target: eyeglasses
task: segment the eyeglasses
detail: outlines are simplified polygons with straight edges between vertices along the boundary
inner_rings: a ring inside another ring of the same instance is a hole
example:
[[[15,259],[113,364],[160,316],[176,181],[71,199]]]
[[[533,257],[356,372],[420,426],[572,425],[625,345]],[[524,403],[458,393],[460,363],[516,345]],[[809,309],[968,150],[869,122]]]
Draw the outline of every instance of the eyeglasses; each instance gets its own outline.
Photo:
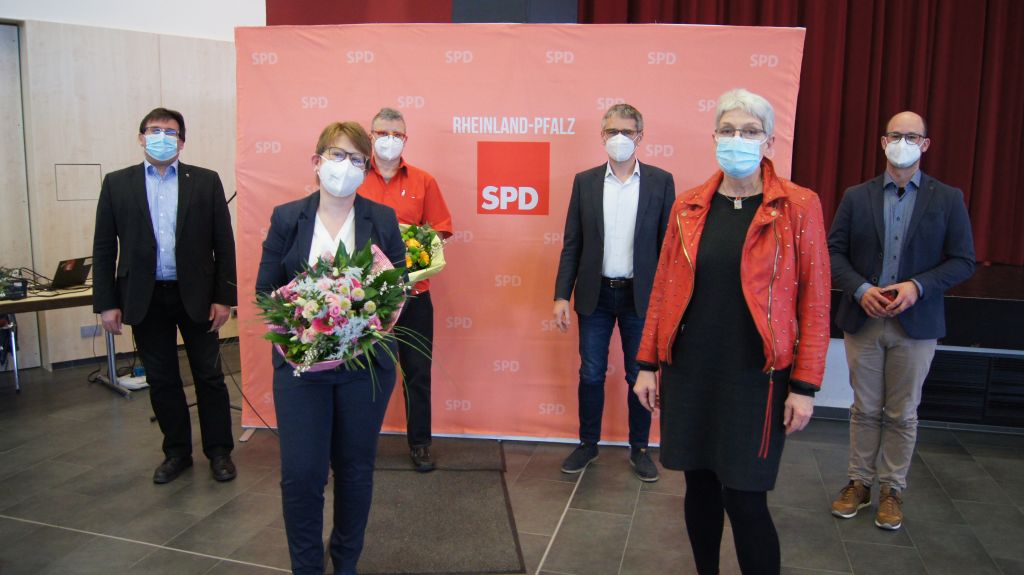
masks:
[[[407,140],[407,136],[404,132],[396,131],[389,131],[377,130],[370,133],[376,138],[381,138],[391,136],[399,139],[403,141],[403,142]]]
[[[360,168],[364,168],[368,159],[362,154],[355,152],[348,152],[340,148],[334,147],[329,147],[321,156],[328,161],[341,162],[348,158],[354,167]]]
[[[177,137],[179,133],[178,130],[168,128],[164,128],[155,126],[146,127],[143,133],[147,135],[156,135],[161,134],[172,137]]]
[[[766,131],[760,128],[746,127],[739,129],[729,126],[725,126],[715,130],[716,141],[720,138],[733,138],[738,132],[742,139],[749,140],[761,140],[765,139]]]
[[[888,143],[895,143],[902,139],[911,145],[919,145],[922,140],[926,138],[924,135],[912,132],[908,133],[894,132],[887,132],[884,137]]]
[[[620,134],[625,136],[630,139],[634,139],[639,132],[638,130],[628,129],[603,129],[601,133],[606,138],[610,138]]]

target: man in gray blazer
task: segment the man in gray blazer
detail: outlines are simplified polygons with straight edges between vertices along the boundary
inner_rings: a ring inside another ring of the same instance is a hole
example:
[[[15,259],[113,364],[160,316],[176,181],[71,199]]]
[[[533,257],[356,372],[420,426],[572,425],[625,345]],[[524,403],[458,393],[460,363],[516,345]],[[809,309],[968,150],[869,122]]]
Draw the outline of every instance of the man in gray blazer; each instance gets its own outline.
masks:
[[[579,473],[598,456],[604,400],[604,389],[611,334],[617,322],[619,328],[626,371],[626,393],[629,411],[630,462],[639,479],[650,482],[658,480],[658,470],[647,453],[651,416],[631,391],[639,373],[636,361],[647,306],[675,192],[672,174],[656,167],[640,163],[636,158],[636,149],[643,136],[643,118],[639,111],[629,104],[615,104],[603,116],[601,136],[609,159],[606,163],[576,175],[563,235],[563,245],[556,279],[554,313],[556,323],[564,333],[570,325],[569,298],[575,294],[575,310],[579,319],[581,368],[578,392],[580,427],[580,445],[563,461],[562,472]]]
[[[834,318],[843,332],[854,397],[850,423],[849,481],[832,505],[832,515],[849,519],[871,504],[870,489],[876,477],[880,485],[880,498],[875,523],[880,529],[897,530],[902,524],[902,494],[916,441],[917,409],[938,338],[945,336],[944,292],[972,276],[975,263],[971,226],[961,191],[940,182],[920,171],[920,158],[930,145],[923,118],[912,112],[900,112],[890,120],[880,142],[888,160],[885,174],[848,189],[839,205],[828,239],[834,286],[844,292]]]

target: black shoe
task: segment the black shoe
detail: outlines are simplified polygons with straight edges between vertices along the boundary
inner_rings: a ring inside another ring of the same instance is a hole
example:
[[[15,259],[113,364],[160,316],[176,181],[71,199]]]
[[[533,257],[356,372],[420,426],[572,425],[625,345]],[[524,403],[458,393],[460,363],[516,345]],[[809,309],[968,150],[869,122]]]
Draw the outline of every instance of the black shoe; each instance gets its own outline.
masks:
[[[561,469],[562,473],[573,474],[582,472],[590,463],[598,458],[598,448],[596,444],[591,444],[581,443],[563,462]]]
[[[210,467],[214,479],[219,482],[226,482],[234,479],[237,475],[236,468],[229,455],[217,455],[210,458]]]
[[[659,478],[659,473],[657,467],[651,459],[647,452],[647,448],[631,448],[630,462],[634,469],[634,473],[641,481],[648,482],[656,482]]]
[[[435,469],[435,463],[431,453],[429,446],[411,448],[410,456],[416,470],[420,472],[429,472]]]
[[[153,476],[153,482],[157,484],[166,484],[175,479],[185,470],[193,465],[193,461],[191,456],[185,456],[181,457],[167,457],[156,469]]]

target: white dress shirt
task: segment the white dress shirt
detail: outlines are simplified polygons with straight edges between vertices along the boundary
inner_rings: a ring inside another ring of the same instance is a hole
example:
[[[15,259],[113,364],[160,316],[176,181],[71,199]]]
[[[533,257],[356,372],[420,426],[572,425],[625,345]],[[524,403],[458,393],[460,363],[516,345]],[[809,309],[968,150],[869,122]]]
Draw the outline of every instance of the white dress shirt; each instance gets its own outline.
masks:
[[[319,213],[316,215],[314,232],[307,264],[312,266],[320,256],[327,252],[333,255],[337,252],[339,244],[343,241],[347,252],[351,258],[355,245],[354,207],[353,206],[337,235],[332,237],[321,220]]]
[[[639,161],[635,161],[632,174],[623,183],[616,177],[609,162],[606,171],[603,192],[604,241],[603,247],[602,276],[610,278],[633,278],[633,260],[634,238],[639,193],[640,175]]]

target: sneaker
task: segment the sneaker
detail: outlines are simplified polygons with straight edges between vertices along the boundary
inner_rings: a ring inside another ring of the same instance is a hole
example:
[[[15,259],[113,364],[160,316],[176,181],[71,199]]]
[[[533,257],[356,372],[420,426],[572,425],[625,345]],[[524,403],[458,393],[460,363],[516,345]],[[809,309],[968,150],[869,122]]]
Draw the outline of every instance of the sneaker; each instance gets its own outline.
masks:
[[[563,462],[561,469],[562,473],[573,474],[582,472],[590,463],[598,458],[598,448],[596,444],[591,444],[581,443]]]
[[[411,448],[410,456],[416,470],[423,473],[432,471],[436,468],[429,446],[423,446]]]
[[[903,517],[902,508],[902,500],[900,490],[887,486],[882,486],[880,490],[879,507],[876,515],[875,524],[878,528],[896,531],[901,527]]]
[[[630,455],[630,463],[634,469],[634,473],[641,481],[648,482],[656,482],[659,478],[659,473],[657,467],[651,459],[646,448],[632,448]]]
[[[870,505],[871,501],[870,488],[859,481],[851,480],[848,485],[843,488],[838,496],[832,503],[831,508],[831,512],[834,516],[847,519],[856,516],[859,510]]]

